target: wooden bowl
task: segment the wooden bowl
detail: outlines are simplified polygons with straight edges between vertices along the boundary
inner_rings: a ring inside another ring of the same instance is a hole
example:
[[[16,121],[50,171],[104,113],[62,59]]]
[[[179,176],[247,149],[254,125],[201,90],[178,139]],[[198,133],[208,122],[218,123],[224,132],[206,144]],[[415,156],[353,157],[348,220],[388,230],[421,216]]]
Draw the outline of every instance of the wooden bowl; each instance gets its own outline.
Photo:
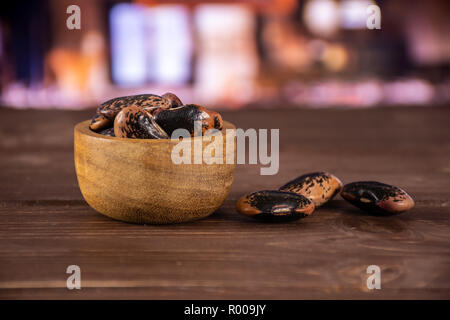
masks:
[[[223,164],[174,164],[171,157],[173,147],[178,144],[180,140],[162,139],[128,139],[105,136],[89,130],[89,120],[76,125],[74,131],[74,153],[76,173],[81,193],[88,204],[98,212],[117,220],[143,224],[161,224],[176,223],[194,220],[208,216],[218,209],[228,195],[234,176],[235,164],[226,164],[226,158],[235,160],[235,137],[231,130],[226,133],[226,129],[236,129],[231,123],[225,121],[222,134],[214,138],[204,136],[185,139],[191,146],[191,163],[194,163],[194,144],[202,143],[202,152],[215,138],[223,141]],[[233,139],[230,147],[226,148],[228,139]]]

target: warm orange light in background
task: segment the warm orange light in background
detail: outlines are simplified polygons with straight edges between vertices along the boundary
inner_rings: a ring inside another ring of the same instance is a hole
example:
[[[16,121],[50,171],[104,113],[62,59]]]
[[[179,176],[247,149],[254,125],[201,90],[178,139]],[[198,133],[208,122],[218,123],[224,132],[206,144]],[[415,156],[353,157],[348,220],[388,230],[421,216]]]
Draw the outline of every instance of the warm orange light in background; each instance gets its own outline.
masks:
[[[258,69],[258,60],[254,35],[255,31],[255,25],[254,12],[244,5],[227,5],[209,4],[197,6],[194,14],[195,26],[197,34],[197,54],[195,91],[197,98],[207,104],[213,104],[219,101],[233,107],[247,103],[254,99],[254,87]]]
[[[94,95],[103,91],[106,78],[106,74],[104,68],[102,68],[104,59],[104,45],[102,35],[91,31],[82,37],[81,51],[69,50],[58,48],[51,50],[48,55],[47,65],[51,73],[54,75],[56,82],[60,88],[68,97],[72,96],[76,97],[80,94],[85,94]]]
[[[233,5],[244,5],[248,6],[251,10],[263,13],[280,14],[288,14],[297,8],[298,4],[298,0],[244,0],[246,1],[238,0],[186,0],[182,1],[178,0],[135,0],[132,2],[139,4],[150,6],[160,5],[165,4],[182,4],[188,7],[192,8],[198,5],[205,4]]]
[[[238,108],[253,103],[270,107],[285,105],[308,107],[342,106],[357,107],[369,107],[384,104],[401,105],[443,103],[450,101],[448,90],[450,80],[436,72],[424,72],[414,67],[450,63],[448,34],[441,31],[448,23],[432,4],[421,4],[418,10],[411,8],[398,8],[398,4],[383,2],[383,25],[381,31],[366,30],[366,7],[377,2],[373,0],[298,0],[202,1],[198,0],[178,1],[162,1],[142,0],[109,3],[107,7],[103,1],[78,0],[83,15],[82,30],[70,32],[64,28],[66,16],[60,14],[72,0],[50,0],[52,44],[46,53],[44,61],[45,73],[44,79],[27,84],[2,74],[1,103],[8,106],[25,107],[80,108],[93,106],[112,97],[147,92],[159,94],[169,91],[176,91],[183,101],[204,104],[213,108]],[[5,37],[0,28],[0,42]],[[434,79],[427,78],[430,74],[439,76]],[[0,51],[2,59],[6,51]]]

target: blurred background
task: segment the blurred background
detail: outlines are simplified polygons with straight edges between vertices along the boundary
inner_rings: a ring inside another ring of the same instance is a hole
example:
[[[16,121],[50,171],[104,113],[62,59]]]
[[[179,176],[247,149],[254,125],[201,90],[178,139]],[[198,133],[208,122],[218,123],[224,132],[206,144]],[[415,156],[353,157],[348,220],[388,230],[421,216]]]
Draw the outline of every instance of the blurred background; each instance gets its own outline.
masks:
[[[314,108],[329,107],[362,108],[382,106],[398,107],[415,105],[436,106],[448,105],[450,101],[450,34],[450,1],[298,0],[202,1],[198,0],[178,1],[49,0],[33,1],[2,1],[0,5],[0,105],[17,108],[39,108],[78,109],[92,107],[110,98],[129,94],[174,92],[186,102],[203,104],[216,109],[258,108]],[[69,30],[66,26],[67,6],[77,4],[81,10],[81,30]],[[366,10],[373,3],[381,8],[381,29],[368,30],[366,23],[369,16]]]

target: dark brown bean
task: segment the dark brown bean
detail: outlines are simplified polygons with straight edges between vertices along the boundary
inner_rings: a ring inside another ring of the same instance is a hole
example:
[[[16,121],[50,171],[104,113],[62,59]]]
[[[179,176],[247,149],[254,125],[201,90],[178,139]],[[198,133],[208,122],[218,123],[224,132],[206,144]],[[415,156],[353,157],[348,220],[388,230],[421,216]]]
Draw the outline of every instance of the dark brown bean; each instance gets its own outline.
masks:
[[[165,132],[155,121],[153,117],[150,113],[139,107],[131,106],[132,107],[127,107],[120,111],[117,115],[114,122],[114,132],[116,137],[125,138],[156,139],[166,139],[170,137]]]
[[[214,128],[220,130],[223,128],[223,120],[221,115],[217,112],[209,110],[210,115],[213,117],[214,121]]]
[[[115,137],[114,130],[114,128],[112,127],[110,128],[108,128],[103,130],[99,132],[100,134],[108,136]]]
[[[89,126],[92,131],[98,132],[113,126],[113,120],[108,119],[103,116],[104,115],[99,114],[95,114],[92,118],[90,126]]]
[[[202,126],[202,135],[208,130],[214,128],[215,119],[213,114],[206,108],[198,105],[190,104],[181,107],[169,109],[158,109],[153,113],[156,121],[166,133],[170,136],[175,130],[180,128],[188,130],[192,136],[194,133],[194,121],[200,121]]]
[[[304,196],[311,200],[317,208],[332,199],[342,189],[343,183],[335,176],[326,172],[315,172],[313,173],[305,174],[287,183],[278,190],[283,191],[293,192]]]
[[[103,103],[99,106],[97,110],[97,114],[103,115],[103,117],[111,120],[114,120],[116,116],[123,108],[133,106],[139,107],[145,109],[149,108],[151,109],[155,107],[166,109],[170,107],[171,103],[169,100],[157,95],[151,94],[140,94],[142,95],[137,95],[120,97],[109,100]]]
[[[244,196],[237,201],[236,206],[236,210],[240,213],[262,221],[271,222],[280,222],[296,220],[310,215],[314,210],[314,204],[304,196],[293,193],[273,190],[266,190],[252,193]]]
[[[341,191],[341,196],[347,201],[363,210],[376,215],[389,215],[404,212],[414,207],[414,200],[403,190],[397,187],[373,181],[362,181],[346,184]]]
[[[170,102],[170,108],[175,108],[180,107],[184,104],[181,101],[175,94],[169,92],[162,95],[162,97],[166,99]]]

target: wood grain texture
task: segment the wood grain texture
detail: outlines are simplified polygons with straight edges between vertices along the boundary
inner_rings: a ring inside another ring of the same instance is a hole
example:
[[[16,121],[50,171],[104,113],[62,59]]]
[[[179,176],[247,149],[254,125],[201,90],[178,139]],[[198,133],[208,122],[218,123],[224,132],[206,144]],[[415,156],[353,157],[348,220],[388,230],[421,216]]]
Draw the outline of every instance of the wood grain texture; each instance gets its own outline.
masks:
[[[186,138],[181,142],[175,139],[130,139],[104,136],[89,130],[89,120],[76,125],[74,131],[74,155],[78,184],[85,200],[92,208],[105,215],[124,222],[159,224],[186,222],[206,217],[216,211],[227,197],[234,178],[235,163],[227,163],[227,158],[235,159],[235,139],[231,129],[236,129],[233,125],[227,122],[223,131],[214,136],[206,135],[202,137]],[[187,156],[186,163],[175,164],[172,159],[172,151],[180,151],[180,145]],[[227,139],[232,139],[231,148],[227,146]],[[214,152],[207,152],[213,146]]]
[[[128,224],[112,220],[97,213],[84,202],[77,183],[73,159],[73,125],[90,117],[94,110],[82,112],[60,111],[16,111],[0,108],[0,292],[0,298],[65,298],[208,299],[269,299],[332,298],[359,299],[450,298],[450,133],[448,129],[449,108],[424,108],[351,110],[248,110],[237,112],[223,112],[224,119],[242,128],[280,128],[280,172],[274,176],[259,176],[259,166],[238,165],[230,195],[216,212],[208,218],[189,223],[157,226]],[[331,172],[345,183],[360,180],[377,180],[403,188],[414,197],[417,206],[409,212],[388,218],[364,215],[339,197],[320,208],[310,217],[288,224],[264,224],[237,214],[234,208],[235,201],[247,192],[278,187],[301,174],[320,170]],[[370,291],[366,288],[366,267],[374,263],[382,268],[382,290]],[[66,290],[67,265],[78,264],[82,271],[82,290]]]

